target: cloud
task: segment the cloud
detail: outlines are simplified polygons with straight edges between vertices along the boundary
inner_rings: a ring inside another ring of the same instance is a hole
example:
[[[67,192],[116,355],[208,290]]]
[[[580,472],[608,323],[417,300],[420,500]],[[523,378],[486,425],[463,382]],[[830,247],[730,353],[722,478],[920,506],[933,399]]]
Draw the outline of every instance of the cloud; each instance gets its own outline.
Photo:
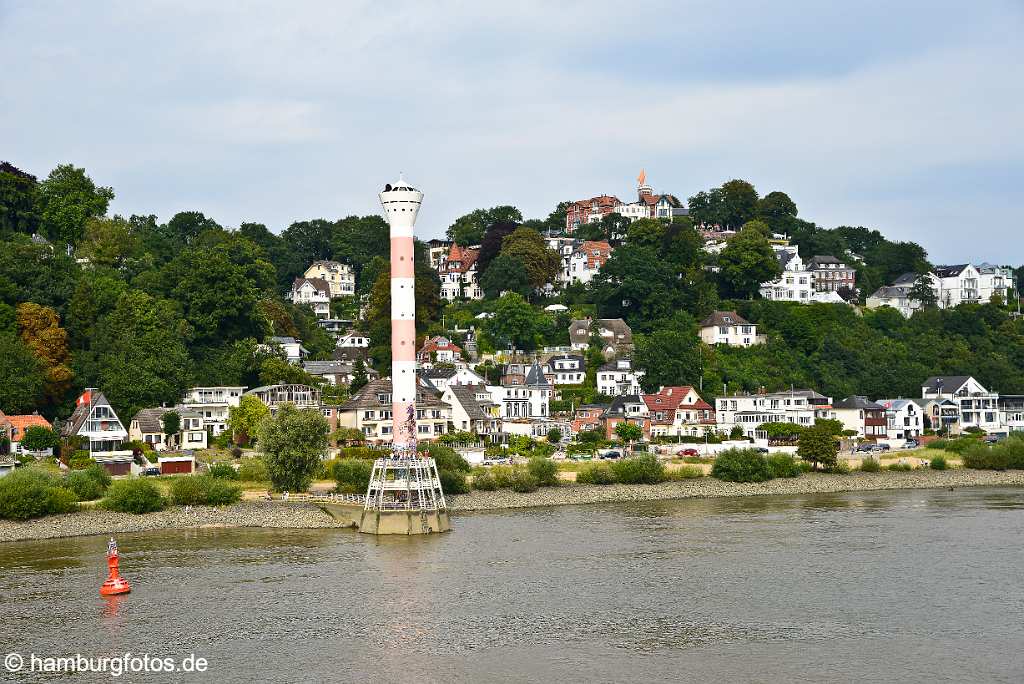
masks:
[[[635,173],[643,166],[658,189],[684,197],[733,177],[749,178],[762,192],[783,188],[795,198],[804,217],[824,225],[868,224],[897,239],[919,239],[940,261],[969,251],[977,260],[1024,259],[1024,245],[1009,232],[1020,212],[1019,199],[985,189],[1019,187],[1024,154],[1018,130],[1024,99],[1009,73],[1024,58],[1022,9],[1009,1],[970,8],[947,2],[866,3],[836,7],[803,1],[772,5],[740,1],[724,6],[711,2],[587,3],[302,3],[297,5],[163,2],[54,7],[36,3],[9,5],[0,19],[0,59],[19,66],[0,75],[3,93],[16,93],[0,112],[0,130],[14,133],[3,147],[13,161],[42,175],[59,161],[75,161],[118,192],[114,210],[169,216],[177,210],[198,208],[229,225],[258,219],[279,230],[295,219],[375,212],[378,187],[401,170],[428,193],[419,224],[423,236],[439,235],[456,216],[479,206],[513,203],[530,216],[545,216],[558,201],[608,192],[629,198]],[[965,235],[963,222],[972,218],[978,227]]]

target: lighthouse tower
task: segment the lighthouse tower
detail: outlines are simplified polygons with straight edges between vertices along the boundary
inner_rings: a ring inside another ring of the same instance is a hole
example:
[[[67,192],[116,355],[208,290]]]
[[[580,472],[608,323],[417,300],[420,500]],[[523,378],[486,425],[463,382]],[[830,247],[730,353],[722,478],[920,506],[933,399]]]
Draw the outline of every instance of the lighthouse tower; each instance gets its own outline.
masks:
[[[390,231],[391,270],[392,422],[392,455],[375,461],[359,531],[374,534],[416,534],[447,531],[450,525],[438,472],[434,459],[418,453],[416,418],[416,355],[414,255],[413,232],[423,194],[401,178],[395,183],[386,185],[379,196]]]

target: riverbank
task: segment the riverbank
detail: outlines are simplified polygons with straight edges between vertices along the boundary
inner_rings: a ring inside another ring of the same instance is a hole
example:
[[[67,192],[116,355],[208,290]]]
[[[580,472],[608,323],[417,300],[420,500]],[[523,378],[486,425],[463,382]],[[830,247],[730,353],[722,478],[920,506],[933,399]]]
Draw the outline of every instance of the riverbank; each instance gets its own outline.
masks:
[[[762,483],[728,483],[708,477],[656,485],[611,485],[601,486],[568,484],[555,488],[543,488],[531,493],[517,493],[506,490],[473,493],[447,497],[449,511],[459,513],[548,506],[721,497],[789,495],[896,489],[956,488],[983,486],[1024,486],[1024,471],[989,471],[956,469],[944,471],[918,470],[907,472],[853,473],[847,475],[805,474],[797,478],[777,479]],[[162,530],[245,527],[312,529],[352,527],[348,522],[335,518],[313,503],[276,502],[244,502],[224,507],[173,507],[154,513],[135,515],[95,509],[19,522],[0,520],[0,542],[130,533]]]
[[[907,472],[885,471],[877,473],[855,473],[840,475],[809,473],[796,478],[782,478],[760,483],[729,483],[708,477],[653,485],[566,485],[555,488],[543,488],[531,493],[517,493],[506,490],[485,492],[475,491],[469,494],[447,497],[451,512],[470,512],[544,506],[721,497],[789,495],[896,489],[916,489],[985,486],[1024,486],[1024,471],[989,471],[960,469],[941,471],[919,469]]]

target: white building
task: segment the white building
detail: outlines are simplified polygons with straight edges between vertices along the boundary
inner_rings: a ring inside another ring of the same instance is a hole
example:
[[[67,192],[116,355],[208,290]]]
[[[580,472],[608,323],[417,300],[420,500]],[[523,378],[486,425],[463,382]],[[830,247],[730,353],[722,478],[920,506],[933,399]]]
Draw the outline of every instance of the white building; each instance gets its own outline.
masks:
[[[988,263],[982,263],[975,266],[979,274],[979,295],[982,303],[989,302],[993,296],[997,296],[1006,301],[1009,289],[1013,288],[1014,278],[1012,269],[993,265]]]
[[[761,296],[765,299],[777,301],[790,301],[804,303],[813,302],[815,293],[813,273],[804,264],[795,246],[776,246],[775,251],[784,271],[777,280],[762,284],[760,291]]]
[[[987,432],[1000,431],[1001,425],[998,393],[989,391],[971,376],[934,376],[927,379],[922,386],[922,399],[948,399],[957,405],[958,417],[957,423],[960,431],[975,427]]]
[[[276,414],[279,407],[287,402],[299,409],[321,409],[321,390],[306,385],[296,384],[277,384],[253,388],[245,392],[243,396],[254,396],[269,408],[272,414]]]
[[[289,336],[275,336],[267,338],[264,343],[257,345],[257,349],[264,352],[273,353],[279,350],[284,354],[286,360],[294,364],[300,364],[303,359],[308,355],[308,351],[301,345],[301,341]]]
[[[864,397],[855,395],[836,402],[833,407],[836,415],[836,419],[842,422],[844,429],[855,432],[860,438],[876,439],[885,438],[888,433],[888,426],[885,407]]]
[[[744,436],[753,438],[759,426],[765,423],[783,423],[788,422],[803,427],[811,427],[818,419],[836,419],[836,414],[831,399],[811,390],[794,390],[774,393],[730,395],[716,399],[716,423],[719,433],[728,434],[738,425],[743,431]]]
[[[611,255],[612,249],[607,241],[584,241],[566,257],[563,257],[563,267],[561,279],[566,284],[577,282],[582,283],[589,283],[595,277]]]
[[[297,305],[309,305],[318,319],[326,319],[330,317],[330,286],[327,281],[319,278],[295,278],[289,296],[290,301]]]
[[[923,429],[923,411],[917,403],[909,399],[882,399],[875,402],[886,408],[887,438],[894,440],[900,440],[915,439],[921,436]]]
[[[447,301],[451,301],[461,298],[478,300],[483,299],[484,295],[478,281],[477,262],[479,255],[479,247],[468,247],[464,248],[452,243],[451,249],[438,268],[441,282],[440,296]]]
[[[82,448],[89,450],[92,455],[104,455],[131,456],[131,449],[123,449],[123,442],[128,438],[128,433],[110,404],[102,392],[89,388],[77,399],[75,409],[67,421],[62,425],[61,434],[64,438],[75,436],[85,439],[86,445]]]
[[[202,415],[196,411],[188,410],[183,407],[162,408],[141,409],[131,420],[129,428],[129,440],[140,441],[152,446],[155,451],[163,451],[169,449],[187,450],[208,448],[208,434]],[[165,435],[163,428],[164,415],[173,410],[178,413],[180,419],[178,433]]]
[[[327,260],[317,260],[304,273],[306,279],[321,279],[327,282],[329,286],[329,297],[338,298],[345,296],[353,296],[355,292],[355,275],[351,266],[340,262]]]
[[[921,300],[911,297],[911,292],[919,275],[912,273],[908,273],[899,277],[893,285],[881,287],[865,299],[867,308],[872,309],[888,306],[897,310],[905,317],[909,318],[921,308]],[[933,290],[937,291],[938,287],[937,278],[931,274],[926,274],[933,284]]]
[[[210,432],[212,436],[218,436],[227,429],[226,423],[230,408],[238,406],[242,395],[246,388],[242,386],[217,386],[213,387],[193,387],[186,392],[180,403],[185,410],[197,413],[202,416],[205,426]]]
[[[516,380],[493,386],[486,386],[493,403],[501,406],[501,418],[508,420],[546,419],[550,416],[549,403],[553,393],[552,387],[545,377],[541,367],[537,364],[532,364],[523,375],[522,382]],[[506,377],[520,375],[506,373]]]
[[[633,368],[630,358],[622,358],[601,366],[598,370],[596,376],[597,389],[599,394],[610,396],[627,395],[640,395],[642,391],[640,381],[645,372]]]
[[[709,345],[724,344],[730,346],[748,347],[766,342],[765,336],[758,336],[756,325],[747,321],[734,311],[715,311],[702,322],[700,334],[703,342]]]
[[[545,376],[553,385],[574,385],[583,384],[586,378],[585,360],[582,355],[565,353],[551,356],[544,365],[543,370]]]
[[[351,331],[340,336],[337,341],[336,347],[341,348],[368,348],[370,344],[370,338],[365,334],[354,331]]]

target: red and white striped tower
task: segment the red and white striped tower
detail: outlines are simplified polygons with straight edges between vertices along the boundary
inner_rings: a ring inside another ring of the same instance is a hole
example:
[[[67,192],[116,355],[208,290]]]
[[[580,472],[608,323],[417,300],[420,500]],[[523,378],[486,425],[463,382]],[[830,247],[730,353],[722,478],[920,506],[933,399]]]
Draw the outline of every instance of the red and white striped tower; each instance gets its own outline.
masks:
[[[401,177],[396,184],[387,184],[379,196],[390,228],[391,280],[393,447],[396,456],[415,456],[417,442],[415,416],[416,383],[414,246],[413,231],[423,195]]]
[[[390,457],[375,460],[359,525],[361,532],[373,534],[423,534],[450,530],[450,523],[438,470],[433,459],[417,453],[416,400],[414,240],[412,230],[424,195],[401,178],[397,183],[386,185],[379,197],[390,228],[391,256],[392,390],[393,445]]]

